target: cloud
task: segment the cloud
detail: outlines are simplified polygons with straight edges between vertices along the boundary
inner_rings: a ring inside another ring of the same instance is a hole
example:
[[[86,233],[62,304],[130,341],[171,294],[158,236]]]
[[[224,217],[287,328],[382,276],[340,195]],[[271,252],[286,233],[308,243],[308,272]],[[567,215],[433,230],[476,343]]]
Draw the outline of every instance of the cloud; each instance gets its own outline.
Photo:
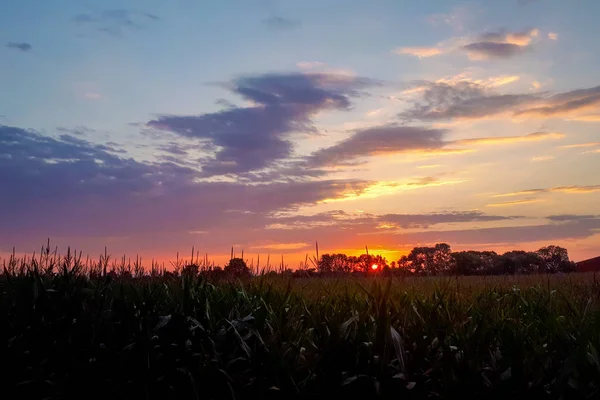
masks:
[[[517,200],[488,204],[487,207],[503,207],[519,205],[535,203],[543,202],[545,200],[532,198],[527,198],[525,199]]]
[[[6,45],[7,48],[18,50],[24,52],[30,51],[32,48],[31,44],[24,42],[8,42]]]
[[[415,82],[414,87],[421,88],[417,92],[420,96],[409,109],[399,114],[402,119],[410,121],[415,119],[425,121],[431,121],[461,119],[479,119],[503,115],[515,118],[564,118],[571,119],[584,118],[591,111],[600,113],[600,86],[552,94],[547,92],[533,93],[502,94],[481,84],[465,80],[454,82]]]
[[[403,47],[395,50],[395,54],[411,55],[417,57],[421,59],[436,56],[442,54],[443,50],[439,48],[435,47]]]
[[[401,214],[393,213],[380,215],[364,213],[356,214],[338,210],[310,215],[281,216],[274,219],[269,229],[285,230],[290,229],[310,229],[331,227],[340,230],[347,231],[353,229],[360,232],[371,232],[377,229],[428,229],[436,225],[478,222],[488,222],[513,220],[522,217],[514,216],[501,216],[485,214],[478,211],[414,214]]]
[[[549,220],[555,222],[562,222],[577,221],[593,219],[600,219],[600,215],[582,215],[566,214],[563,214],[559,215],[554,215],[546,217]]]
[[[548,34],[548,38],[555,41],[558,40],[558,35],[557,33],[549,32]]]
[[[527,46],[521,46],[516,44],[510,43],[482,42],[476,42],[478,43],[473,43],[463,46],[462,49],[466,51],[471,60],[477,60],[500,59],[510,58],[514,56],[522,54],[528,49]]]
[[[600,142],[590,142],[586,143],[583,143],[567,145],[559,146],[558,148],[564,149],[577,148],[583,148],[600,146]]]
[[[146,27],[148,23],[153,23],[161,20],[158,16],[146,12],[123,9],[109,9],[95,13],[84,13],[76,15],[72,18],[72,22],[82,26],[88,25],[92,27],[96,30],[113,36],[120,37],[127,31],[135,31],[140,30]]]
[[[360,199],[377,198],[383,196],[395,194],[406,191],[429,187],[434,187],[457,184],[465,182],[465,180],[443,180],[438,177],[426,176],[407,181],[383,181],[373,183],[358,192],[347,191],[344,195],[331,198],[324,199],[319,202],[324,203],[330,203],[356,200]]]
[[[536,132],[521,136],[490,137],[478,138],[465,139],[452,142],[459,145],[481,145],[504,144],[508,144],[526,142],[534,142],[546,140],[557,140],[565,137],[564,133],[556,132]]]
[[[351,136],[333,146],[316,151],[308,159],[308,164],[313,167],[347,165],[352,165],[358,159],[368,156],[416,151],[438,150],[445,146],[444,136],[447,130],[395,125],[386,125],[357,131]]]
[[[245,173],[270,167],[274,162],[290,157],[293,150],[290,135],[299,132],[307,133],[316,132],[311,117],[322,111],[349,110],[351,105],[351,98],[363,95],[361,90],[377,83],[364,78],[322,73],[314,74],[269,74],[239,78],[229,83],[225,87],[232,92],[253,103],[253,106],[228,108],[219,112],[194,116],[182,116],[166,115],[146,123],[149,128],[163,130],[188,138],[193,138],[206,145],[214,146],[215,152],[202,163],[202,171],[204,176]]]
[[[531,44],[534,38],[539,35],[539,29],[531,29],[526,31],[518,32],[501,31],[495,32],[487,32],[477,36],[460,37],[454,38],[441,42],[434,46],[412,47],[401,47],[395,50],[395,54],[416,56],[421,59],[456,52],[462,52],[466,53],[469,59],[478,61],[483,60],[487,60],[508,59],[526,53],[532,49]]]
[[[285,18],[280,16],[276,16],[265,19],[262,21],[268,28],[276,30],[288,30],[292,29],[299,28],[301,25],[300,21],[292,19]]]
[[[295,65],[299,68],[303,70],[319,69],[323,68],[327,66],[327,64],[323,62],[313,61],[305,61],[303,62],[299,62]]]
[[[534,162],[546,161],[551,160],[555,158],[555,156],[536,156],[532,157],[531,161]]]
[[[250,185],[237,182],[198,182],[199,174],[196,170],[166,162],[143,162],[122,158],[111,153],[109,147],[67,135],[52,137],[14,127],[0,126],[0,189],[4,195],[0,197],[0,220],[12,229],[2,231],[0,241],[12,243],[14,238],[20,235],[37,236],[70,236],[144,235],[159,228],[161,232],[184,232],[217,229],[224,225],[239,224],[246,229],[262,229],[275,212],[293,212],[300,207],[315,204],[321,200],[360,193],[374,183],[360,180],[330,180],[257,184]]]
[[[299,250],[308,248],[313,246],[313,243],[299,242],[297,243],[278,243],[258,245],[251,248],[254,250],[261,250],[265,251],[274,250]]]
[[[569,117],[576,113],[583,111],[596,111],[600,110],[600,86],[584,89],[578,89],[567,92],[557,94],[548,98],[545,98],[540,101],[541,104],[534,104],[530,107],[515,111],[513,116],[546,118],[551,117]]]
[[[536,189],[530,189],[494,195],[493,197],[511,197],[516,196],[536,194],[547,193],[576,193],[576,194],[597,192],[600,191],[600,185],[594,185],[584,186],[573,185],[569,186],[562,186],[550,188]]]

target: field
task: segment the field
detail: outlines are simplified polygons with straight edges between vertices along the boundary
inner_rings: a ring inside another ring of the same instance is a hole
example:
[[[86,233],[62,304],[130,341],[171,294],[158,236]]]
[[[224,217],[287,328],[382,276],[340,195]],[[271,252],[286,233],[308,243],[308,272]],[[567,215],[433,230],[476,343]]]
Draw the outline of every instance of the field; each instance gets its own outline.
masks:
[[[42,260],[8,264],[0,278],[0,358],[6,368],[0,377],[7,398],[56,399],[239,399],[430,398],[472,398],[505,399],[511,396],[535,398],[597,398],[600,394],[600,285],[592,274],[538,275],[529,276],[412,278],[390,277],[297,278],[265,275],[241,279],[210,279],[190,273],[103,273],[101,264],[87,269],[67,258],[51,263]]]

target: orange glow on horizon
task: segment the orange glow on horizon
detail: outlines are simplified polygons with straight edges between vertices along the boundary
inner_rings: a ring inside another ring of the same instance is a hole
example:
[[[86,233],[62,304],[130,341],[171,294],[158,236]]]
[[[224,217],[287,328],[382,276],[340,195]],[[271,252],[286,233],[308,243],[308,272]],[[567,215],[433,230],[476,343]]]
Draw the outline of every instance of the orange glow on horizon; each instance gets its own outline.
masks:
[[[371,269],[375,271],[376,270],[378,269],[378,265],[377,264],[373,264],[371,267]]]

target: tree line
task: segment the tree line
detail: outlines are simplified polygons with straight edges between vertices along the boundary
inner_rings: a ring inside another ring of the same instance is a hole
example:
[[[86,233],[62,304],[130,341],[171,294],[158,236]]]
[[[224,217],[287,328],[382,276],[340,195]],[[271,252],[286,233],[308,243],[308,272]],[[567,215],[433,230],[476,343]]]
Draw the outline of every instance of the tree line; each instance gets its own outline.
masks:
[[[569,259],[567,249],[554,245],[543,247],[535,251],[514,250],[499,254],[493,251],[452,251],[451,246],[445,243],[439,243],[433,246],[415,247],[406,255],[397,260],[389,262],[386,258],[380,255],[363,254],[359,256],[351,256],[341,253],[324,254],[313,259],[311,263],[306,262],[297,270],[286,269],[283,264],[278,268],[258,271],[248,266],[243,258],[233,258],[222,268],[216,265],[198,272],[198,266],[192,265],[185,267],[189,270],[193,268],[194,272],[215,277],[238,276],[250,276],[254,274],[282,274],[297,277],[337,275],[343,274],[364,275],[385,275],[422,276],[451,275],[503,275],[549,273],[567,273],[576,271],[576,264]]]
[[[314,272],[325,274],[348,273],[373,273],[415,275],[493,275],[572,272],[576,270],[576,264],[570,260],[566,249],[555,245],[543,247],[536,251],[526,251],[514,250],[499,254],[493,251],[465,251],[453,252],[450,245],[443,243],[439,243],[434,246],[414,247],[410,253],[395,261],[388,262],[384,257],[365,254],[358,256],[348,256],[344,254],[323,254],[319,259]]]

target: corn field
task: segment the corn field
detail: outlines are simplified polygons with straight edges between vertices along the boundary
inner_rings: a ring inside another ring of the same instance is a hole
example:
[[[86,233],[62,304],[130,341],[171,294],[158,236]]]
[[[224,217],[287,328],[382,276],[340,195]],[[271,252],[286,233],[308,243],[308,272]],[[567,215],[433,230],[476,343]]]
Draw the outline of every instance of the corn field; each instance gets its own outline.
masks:
[[[203,274],[141,269],[107,272],[106,260],[85,263],[70,254],[60,257],[47,254],[43,257],[5,261],[0,279],[0,322],[3,398],[36,399],[426,399],[484,398],[577,399],[600,398],[600,285],[592,274],[542,275],[517,277],[361,278],[297,278],[267,275],[238,279],[208,279]]]

